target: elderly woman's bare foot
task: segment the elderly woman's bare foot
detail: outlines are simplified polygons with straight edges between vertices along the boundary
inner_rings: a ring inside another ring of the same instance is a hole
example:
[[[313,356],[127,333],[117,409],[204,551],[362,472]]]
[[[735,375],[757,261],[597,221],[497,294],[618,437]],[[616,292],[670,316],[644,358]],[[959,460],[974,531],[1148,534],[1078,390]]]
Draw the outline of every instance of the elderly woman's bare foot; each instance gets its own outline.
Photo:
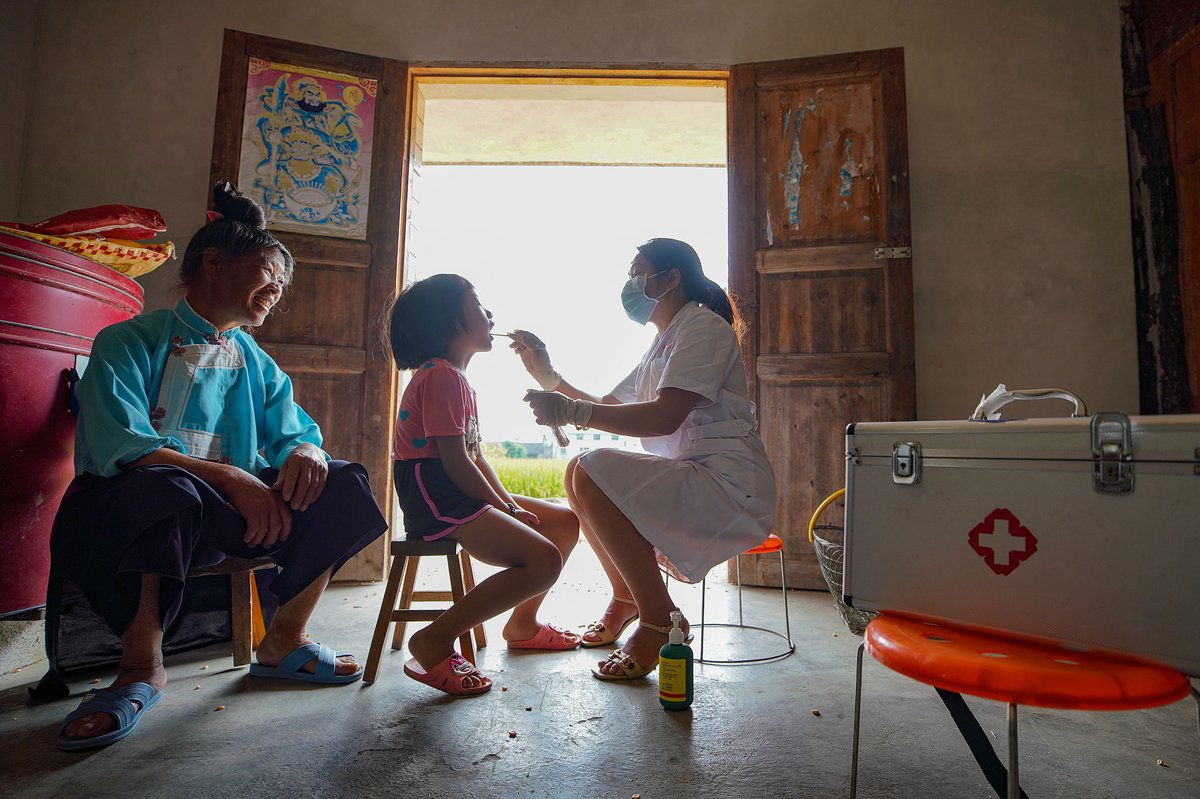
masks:
[[[109,688],[115,688],[132,683],[139,682],[150,684],[158,694],[163,691],[167,682],[167,675],[160,655],[148,663],[138,664],[120,664],[116,678]],[[116,729],[117,720],[111,713],[100,712],[77,718],[65,727],[63,737],[71,739],[84,739],[97,737]],[[135,708],[141,706],[134,701]]]
[[[263,666],[272,667],[278,666],[286,656],[298,647],[313,642],[306,634],[285,639],[281,636],[272,636],[269,632],[257,649],[255,655],[257,662]],[[359,668],[359,664],[352,655],[343,655],[336,658],[334,673],[338,675],[346,675],[355,673]],[[303,665],[303,670],[309,673],[315,673],[316,658]]]

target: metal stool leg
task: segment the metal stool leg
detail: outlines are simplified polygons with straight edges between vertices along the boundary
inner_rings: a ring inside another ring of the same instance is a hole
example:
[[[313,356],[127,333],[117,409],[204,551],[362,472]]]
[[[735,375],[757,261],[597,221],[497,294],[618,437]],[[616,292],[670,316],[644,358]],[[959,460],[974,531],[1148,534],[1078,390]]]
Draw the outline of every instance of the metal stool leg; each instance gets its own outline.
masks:
[[[782,548],[779,552],[781,575],[781,590],[783,605],[785,613],[785,623],[786,639],[791,651],[794,651],[795,646],[792,640],[790,630],[790,620],[788,606],[788,600],[786,582],[786,573],[784,555]]]
[[[1009,761],[1008,784],[1008,799],[1020,799],[1020,792],[1018,766],[1018,741],[1017,718],[1017,705],[1009,702],[1007,715],[1008,719],[1008,751]]]
[[[717,665],[751,664],[779,660],[794,654],[796,648],[791,636],[790,625],[790,615],[787,599],[786,577],[783,572],[785,564],[783,551],[779,549],[781,574],[781,588],[785,617],[785,633],[780,633],[776,630],[754,625],[746,625],[744,619],[743,589],[740,566],[740,555],[735,558],[736,577],[738,584],[738,622],[720,622],[708,623],[706,617],[707,577],[701,580],[701,613],[699,623],[691,626],[694,634],[699,636],[699,651],[695,662]],[[720,659],[708,660],[705,656],[705,640],[706,632],[709,627],[717,627],[759,631],[787,641],[788,647],[781,652],[760,657],[741,659]],[[671,579],[669,574],[663,571],[664,585],[669,588]]]
[[[863,657],[865,647],[865,643],[859,645],[856,658],[856,675],[853,726],[852,759],[852,765],[850,779],[850,799],[855,799],[856,795],[858,758],[859,753],[861,698]]]
[[[740,563],[741,555],[735,556],[736,572],[736,576],[738,587],[739,626],[744,626],[743,603],[743,585],[740,570]]]
[[[1193,686],[1191,689],[1191,694],[1197,705],[1197,714],[1198,734],[1200,734],[1200,691]]]

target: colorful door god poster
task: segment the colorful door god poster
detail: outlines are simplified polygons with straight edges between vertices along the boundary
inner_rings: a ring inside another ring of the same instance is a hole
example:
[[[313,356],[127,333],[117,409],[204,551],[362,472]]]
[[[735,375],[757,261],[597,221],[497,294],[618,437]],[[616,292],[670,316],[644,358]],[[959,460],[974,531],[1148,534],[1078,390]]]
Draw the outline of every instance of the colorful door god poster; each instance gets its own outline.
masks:
[[[251,57],[249,69],[242,138],[239,189],[263,205],[270,229],[318,235],[366,239],[373,122],[377,80],[276,63]]]

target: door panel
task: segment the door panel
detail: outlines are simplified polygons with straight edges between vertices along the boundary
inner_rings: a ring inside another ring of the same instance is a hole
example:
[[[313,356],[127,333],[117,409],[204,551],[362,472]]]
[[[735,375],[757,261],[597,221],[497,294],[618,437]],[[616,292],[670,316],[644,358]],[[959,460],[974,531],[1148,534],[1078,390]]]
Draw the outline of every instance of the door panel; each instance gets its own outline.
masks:
[[[399,283],[404,166],[407,66],[400,62],[226,30],[214,138],[211,181],[238,178],[248,71],[253,59],[375,80],[374,120],[371,137],[368,215],[365,240],[271,230],[296,256],[296,274],[281,309],[254,333],[257,340],[293,380],[297,400],[321,427],[327,451],[335,458],[358,461],[368,468],[377,501],[391,522],[390,437],[395,386],[394,368],[379,340],[378,325]],[[344,566],[336,577],[345,580],[379,580],[384,576],[387,540],[385,535]]]
[[[867,272],[848,272],[838,271],[764,275],[760,277],[761,291],[772,300],[762,305],[759,350],[776,354],[846,352],[872,352],[884,349],[884,327],[879,311],[880,299],[883,294],[883,282],[878,270]]]
[[[776,532],[786,541],[788,586],[825,588],[806,535],[807,520],[821,499],[844,484],[844,428],[851,421],[911,419],[915,417],[911,261],[890,248],[909,248],[907,142],[902,49],[893,49],[734,67],[730,77],[730,284],[748,320],[743,349],[759,413],[760,426],[780,488]],[[762,567],[741,570],[747,582],[778,586],[778,576],[760,556]],[[823,521],[837,521],[835,510]]]
[[[1182,37],[1150,65],[1153,97],[1161,97],[1167,115],[1176,181],[1179,228],[1179,277],[1191,413],[1200,412],[1200,26]]]
[[[859,83],[825,84],[818,80],[776,89],[763,89],[758,96],[758,145],[764,163],[775,170],[774,181],[768,171],[758,185],[759,249],[861,241],[873,237],[873,218],[878,215],[878,198],[870,183],[874,180],[874,149],[869,138],[876,125],[877,106],[872,85]]]

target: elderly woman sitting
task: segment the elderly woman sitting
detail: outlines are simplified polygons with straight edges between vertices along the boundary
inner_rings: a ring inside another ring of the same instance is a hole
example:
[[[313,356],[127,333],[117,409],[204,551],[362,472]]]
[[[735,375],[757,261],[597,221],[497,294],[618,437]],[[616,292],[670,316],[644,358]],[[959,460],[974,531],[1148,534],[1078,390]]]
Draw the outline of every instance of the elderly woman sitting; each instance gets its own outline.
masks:
[[[191,239],[180,270],[185,296],[173,309],[154,311],[104,329],[96,338],[87,372],[76,388],[80,410],[76,433],[76,477],[56,516],[51,545],[56,566],[85,592],[124,645],[117,678],[110,687],[95,692],[64,720],[57,744],[64,750],[91,749],[121,740],[160,697],[166,682],[161,647],[163,632],[177,614],[188,568],[212,565],[227,557],[271,557],[282,570],[269,587],[280,603],[261,644],[250,674],[324,684],[346,684],[362,677],[357,661],[308,640],[304,628],[333,572],[387,528],[361,465],[331,459],[322,451],[319,427],[294,401],[290,380],[244,329],[262,325],[290,281],[295,263],[287,249],[267,231],[261,207],[223,182],[213,190],[218,213]]]

